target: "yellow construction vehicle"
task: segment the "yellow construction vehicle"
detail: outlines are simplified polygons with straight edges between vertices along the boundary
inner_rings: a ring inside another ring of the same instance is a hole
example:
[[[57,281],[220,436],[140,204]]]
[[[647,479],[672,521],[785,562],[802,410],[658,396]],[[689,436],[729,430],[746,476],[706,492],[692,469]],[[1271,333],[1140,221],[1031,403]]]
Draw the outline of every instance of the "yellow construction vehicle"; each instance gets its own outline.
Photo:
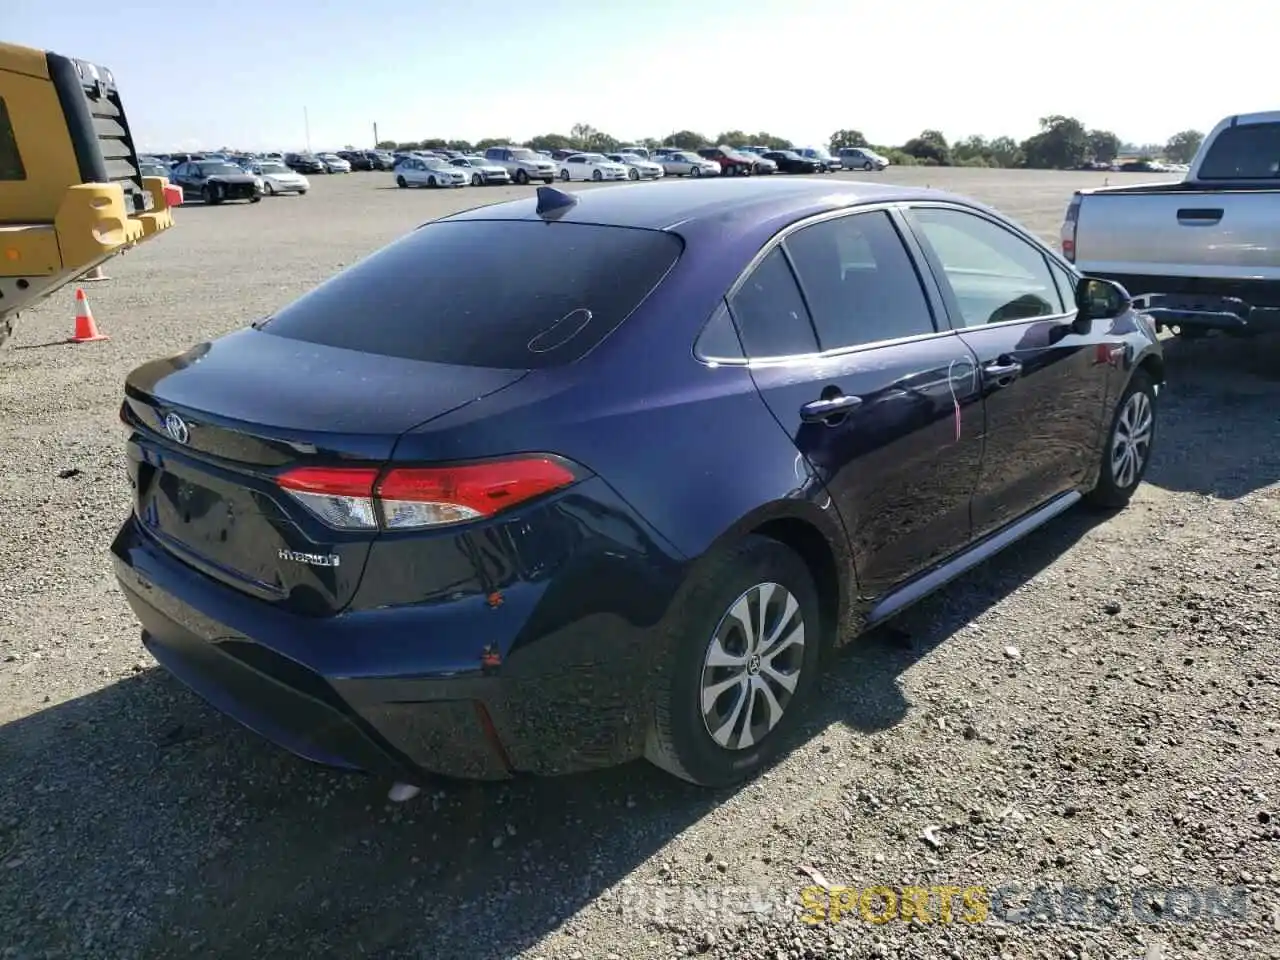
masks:
[[[100,266],[105,260],[172,227],[172,207],[181,202],[181,191],[169,185],[166,178],[141,175],[138,155],[112,73],[103,67],[53,53],[0,43],[0,345],[7,339],[17,312]]]

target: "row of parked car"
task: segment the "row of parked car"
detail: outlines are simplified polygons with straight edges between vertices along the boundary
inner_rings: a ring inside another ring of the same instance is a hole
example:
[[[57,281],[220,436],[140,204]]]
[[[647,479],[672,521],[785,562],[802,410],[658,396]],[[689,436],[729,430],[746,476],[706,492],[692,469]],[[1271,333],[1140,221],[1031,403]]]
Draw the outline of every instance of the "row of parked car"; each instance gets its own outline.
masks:
[[[430,188],[581,181],[651,180],[669,176],[685,177],[757,175],[777,173],[810,174],[850,169],[869,171],[886,169],[890,161],[866,148],[844,148],[834,155],[819,147],[779,151],[765,147],[709,147],[691,151],[672,147],[648,148],[633,144],[608,153],[563,150],[539,151],[517,146],[492,147],[479,154],[456,151],[343,151],[335,153],[189,154],[162,154],[143,158],[143,175],[165,176],[191,194],[210,204],[239,199],[257,202],[263,195],[304,194],[311,188],[306,175],[348,173],[357,170],[391,170],[399,187],[426,187]]]
[[[540,182],[648,180],[667,176],[690,177],[784,173],[806,174],[825,173],[847,169],[884,170],[890,161],[866,148],[847,148],[834,155],[824,149],[773,150],[766,147],[710,147],[692,151],[663,147],[654,150],[632,144],[610,153],[562,150],[541,151],[515,146],[490,147],[480,155],[445,150],[435,151],[420,150],[398,155],[392,170],[398,187],[455,187]]]

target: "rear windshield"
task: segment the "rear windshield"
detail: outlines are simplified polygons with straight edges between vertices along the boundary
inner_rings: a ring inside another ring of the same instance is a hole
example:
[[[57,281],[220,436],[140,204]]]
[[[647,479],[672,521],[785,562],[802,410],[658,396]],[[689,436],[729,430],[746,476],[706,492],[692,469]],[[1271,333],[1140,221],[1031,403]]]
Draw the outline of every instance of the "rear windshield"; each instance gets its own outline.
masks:
[[[635,310],[675,263],[684,248],[678,236],[657,231],[562,222],[461,220],[429,223],[340,273],[275,314],[260,328],[271,334],[307,342],[406,359],[506,369],[535,369],[575,362],[598,344]]]
[[[1197,175],[1200,180],[1268,180],[1280,177],[1280,123],[1263,123],[1229,127],[1222,130],[1209,147]]]

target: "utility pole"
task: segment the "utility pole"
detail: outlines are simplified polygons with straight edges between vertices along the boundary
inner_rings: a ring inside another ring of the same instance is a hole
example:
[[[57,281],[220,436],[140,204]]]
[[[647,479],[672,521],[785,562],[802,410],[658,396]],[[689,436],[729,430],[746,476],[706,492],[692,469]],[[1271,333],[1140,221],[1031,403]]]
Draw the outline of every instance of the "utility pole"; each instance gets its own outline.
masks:
[[[312,151],[310,130],[309,123],[309,113],[308,108],[304,105],[304,123],[307,153],[310,154]]]
[[[374,141],[373,146],[376,150],[379,142],[378,131],[378,126],[375,121],[372,126],[373,126],[373,139]]]

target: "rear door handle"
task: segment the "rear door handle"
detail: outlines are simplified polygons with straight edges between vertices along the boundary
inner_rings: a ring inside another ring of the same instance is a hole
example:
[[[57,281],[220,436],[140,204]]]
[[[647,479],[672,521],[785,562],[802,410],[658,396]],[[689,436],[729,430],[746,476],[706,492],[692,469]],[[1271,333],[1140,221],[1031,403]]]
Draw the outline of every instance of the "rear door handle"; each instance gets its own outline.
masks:
[[[831,418],[843,415],[862,405],[863,401],[861,397],[854,395],[840,395],[832,397],[816,400],[807,403],[802,406],[800,412],[801,420],[808,423],[825,422]]]
[[[1023,368],[1022,364],[1016,360],[998,360],[987,364],[982,367],[983,380],[989,385],[1000,387],[1007,386],[1020,376]]]

